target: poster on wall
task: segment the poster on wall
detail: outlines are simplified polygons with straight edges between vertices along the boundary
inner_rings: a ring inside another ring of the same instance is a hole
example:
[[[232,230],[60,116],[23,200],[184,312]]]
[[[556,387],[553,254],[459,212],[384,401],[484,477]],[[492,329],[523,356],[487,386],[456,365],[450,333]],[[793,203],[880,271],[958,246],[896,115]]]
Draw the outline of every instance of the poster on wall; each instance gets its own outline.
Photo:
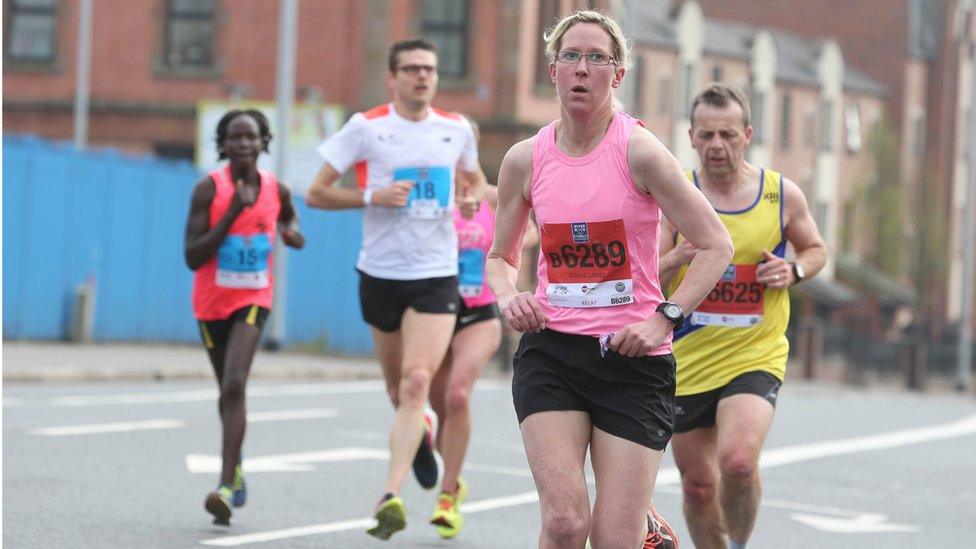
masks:
[[[345,120],[345,111],[341,106],[324,104],[296,103],[292,108],[292,122],[289,128],[287,162],[283,174],[277,174],[292,190],[293,195],[303,195],[323,162],[316,149],[325,138],[338,130]],[[197,104],[197,128],[195,152],[195,164],[200,170],[209,171],[220,165],[215,145],[216,127],[223,114],[232,109],[256,109],[267,117],[274,137],[269,146],[270,154],[260,155],[259,168],[274,171],[277,156],[281,151],[275,146],[282,142],[277,138],[280,128],[277,119],[276,103],[269,101],[226,101],[204,100]]]

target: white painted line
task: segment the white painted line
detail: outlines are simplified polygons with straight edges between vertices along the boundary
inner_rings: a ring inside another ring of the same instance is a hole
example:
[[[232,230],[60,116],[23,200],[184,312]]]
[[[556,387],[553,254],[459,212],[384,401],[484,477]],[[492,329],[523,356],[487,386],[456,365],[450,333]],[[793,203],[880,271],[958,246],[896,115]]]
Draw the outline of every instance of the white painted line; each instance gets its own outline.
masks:
[[[760,468],[766,468],[826,457],[884,449],[964,436],[976,432],[976,414],[966,418],[945,424],[829,441],[825,441],[763,451],[760,460]]]
[[[329,533],[357,529],[365,529],[375,524],[375,519],[371,518],[355,519],[323,524],[269,531],[236,536],[229,536],[200,541],[202,545],[223,546],[235,546],[253,543],[265,542],[304,536]]]
[[[171,403],[216,401],[218,395],[217,388],[203,390],[197,390],[91,395],[74,395],[55,397],[43,400],[13,399],[4,399],[4,406],[41,406],[64,407]],[[247,398],[339,394],[385,391],[385,385],[381,380],[354,382],[342,382],[300,385],[264,385],[252,386],[247,389]]]
[[[336,409],[322,408],[314,408],[312,409],[274,410],[273,411],[251,412],[247,414],[247,422],[266,422],[326,418],[336,417],[339,415]]]
[[[865,513],[853,518],[842,518],[801,513],[793,513],[791,518],[808,526],[831,533],[876,533],[899,532],[918,532],[922,530],[919,526],[894,523],[887,522],[887,517],[881,514],[871,513]]]
[[[242,465],[244,473],[296,471],[311,471],[315,468],[310,464],[343,461],[370,460],[389,460],[389,450],[352,447],[309,452],[261,456],[245,459]],[[185,463],[188,471],[192,473],[214,473],[220,471],[221,461],[220,456],[191,454],[185,457]]]
[[[185,421],[176,419],[158,419],[154,420],[108,423],[65,426],[47,427],[29,429],[28,433],[41,436],[64,436],[111,433],[180,428],[185,426]]]
[[[201,541],[201,545],[224,546],[233,546],[272,541],[297,537],[367,528],[375,525],[375,518],[360,518],[313,525],[234,536],[219,537]],[[538,494],[533,491],[514,495],[481,500],[465,504],[464,509],[465,514],[470,514],[530,503],[538,501]]]
[[[799,445],[764,451],[760,463],[761,469],[837,455],[882,449],[962,436],[976,432],[976,415],[953,422],[927,427],[838,440]],[[833,528],[852,532],[859,527],[863,531],[883,532],[896,531],[914,531],[915,526],[890,523],[885,523],[886,517],[882,515],[773,500],[767,500],[764,504],[794,509],[802,507],[807,510],[827,511],[832,514],[853,517],[840,522],[825,520],[830,517],[812,518],[808,515],[794,514],[794,519],[822,529]],[[230,536],[201,541],[205,545],[233,546],[292,537],[334,532],[367,527],[373,524],[373,519],[355,519],[342,521],[239,536]],[[536,492],[525,493],[477,501],[464,505],[466,512],[471,513],[527,504],[539,501]],[[662,487],[664,492],[671,491],[667,487],[680,483],[680,475],[675,467],[660,469],[656,486]],[[522,471],[514,470],[503,473],[506,468],[499,467],[490,472],[523,476]]]

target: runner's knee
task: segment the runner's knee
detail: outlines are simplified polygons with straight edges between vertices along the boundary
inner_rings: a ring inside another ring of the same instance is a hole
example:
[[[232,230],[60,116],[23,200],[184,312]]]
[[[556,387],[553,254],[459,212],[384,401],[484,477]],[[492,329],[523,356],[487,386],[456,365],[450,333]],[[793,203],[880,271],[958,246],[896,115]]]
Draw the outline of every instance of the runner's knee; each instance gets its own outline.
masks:
[[[451,416],[468,412],[470,403],[470,388],[458,386],[449,388],[446,402],[447,414]]]
[[[426,397],[432,377],[431,373],[423,368],[414,368],[404,375],[400,382],[399,393],[399,399],[401,403],[417,405],[422,405]]]
[[[737,448],[729,451],[720,456],[719,461],[719,466],[724,478],[734,481],[741,482],[746,482],[753,478],[757,470],[757,466],[755,454],[750,450],[746,448]]]
[[[588,517],[567,506],[562,506],[561,510],[551,509],[544,513],[543,526],[545,537],[550,540],[556,542],[558,546],[571,546],[573,542],[585,537],[589,530]]]
[[[717,496],[717,488],[716,483],[709,481],[702,481],[686,478],[682,480],[682,489],[685,503],[693,507],[700,507],[705,506],[714,501]]]

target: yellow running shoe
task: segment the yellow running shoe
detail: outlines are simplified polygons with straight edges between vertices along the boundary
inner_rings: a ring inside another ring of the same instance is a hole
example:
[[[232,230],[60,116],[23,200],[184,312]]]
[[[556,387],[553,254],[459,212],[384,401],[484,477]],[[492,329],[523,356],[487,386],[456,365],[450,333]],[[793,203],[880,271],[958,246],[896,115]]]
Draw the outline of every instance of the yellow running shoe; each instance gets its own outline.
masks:
[[[467,483],[459,477],[457,482],[458,486],[457,492],[453,495],[445,492],[440,493],[438,504],[434,512],[430,522],[435,525],[438,535],[445,539],[451,539],[457,536],[460,532],[463,526],[463,517],[460,510],[461,503],[466,499],[468,491]]]
[[[405,528],[406,524],[406,517],[404,504],[402,499],[392,494],[386,494],[376,507],[375,517],[377,521],[377,525],[367,530],[367,533],[382,540],[387,540],[395,533]]]
[[[205,500],[205,509],[214,516],[213,523],[218,525],[229,526],[230,522],[229,520],[232,515],[231,507],[232,489],[220,484],[214,491],[209,494]]]

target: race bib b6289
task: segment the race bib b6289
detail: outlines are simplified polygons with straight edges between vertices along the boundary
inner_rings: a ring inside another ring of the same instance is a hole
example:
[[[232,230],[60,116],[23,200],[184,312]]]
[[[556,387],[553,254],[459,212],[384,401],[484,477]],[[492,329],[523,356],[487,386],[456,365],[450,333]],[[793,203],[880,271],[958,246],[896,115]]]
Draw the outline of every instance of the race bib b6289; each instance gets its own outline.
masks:
[[[610,221],[561,223],[545,223],[542,227],[541,249],[546,259],[548,284],[546,288],[546,294],[550,304],[557,307],[580,308],[617,306],[634,303],[633,283],[631,273],[630,255],[627,244],[626,229],[622,218]]]

